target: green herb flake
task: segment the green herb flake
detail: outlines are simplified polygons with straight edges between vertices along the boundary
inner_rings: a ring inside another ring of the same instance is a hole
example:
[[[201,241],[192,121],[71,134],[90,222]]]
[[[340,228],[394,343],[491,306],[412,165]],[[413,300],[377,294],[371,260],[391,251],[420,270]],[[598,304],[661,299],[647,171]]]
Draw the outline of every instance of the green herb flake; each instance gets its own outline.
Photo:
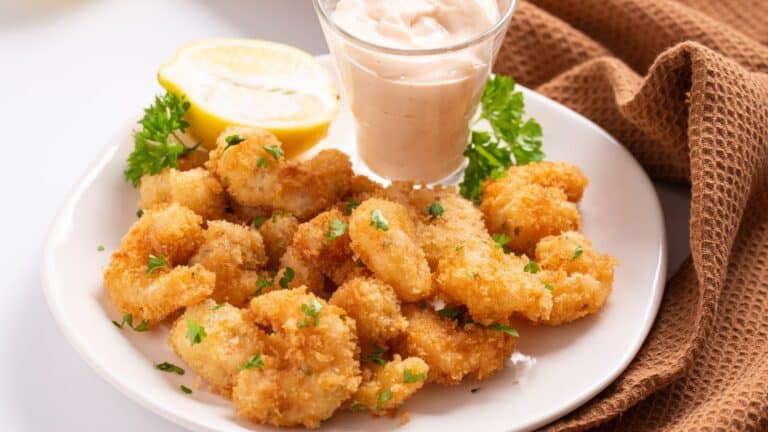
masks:
[[[183,393],[188,394],[192,394],[193,391],[188,387],[184,385],[180,385],[180,388]]]
[[[405,368],[404,373],[403,382],[407,384],[423,381],[428,377],[425,373],[420,373],[414,374],[412,370]]]
[[[551,291],[555,290],[554,289],[554,286],[552,284],[548,283],[545,282],[544,285],[545,288]]]
[[[266,222],[266,218],[263,216],[257,216],[251,221],[251,225],[255,228],[259,228]]]
[[[113,325],[121,329],[126,325],[130,328],[137,332],[146,332],[149,328],[149,321],[145,319],[143,320],[136,326],[133,325],[133,315],[129,313],[124,315],[121,322],[112,321]]]
[[[284,153],[280,147],[274,146],[266,146],[265,145],[264,150],[272,156],[275,160],[279,160],[280,158],[284,156]]]
[[[380,209],[375,209],[371,211],[370,218],[370,224],[377,229],[384,231],[388,231],[389,229],[388,221],[387,220]]]
[[[240,369],[250,369],[257,368],[263,371],[264,363],[262,357],[262,352],[258,352],[248,360]]]
[[[538,273],[541,269],[540,265],[536,262],[534,261],[530,261],[524,266],[523,270],[526,272],[534,274]]]
[[[313,374],[311,370],[308,368],[303,368],[302,370],[305,376],[311,376]]]
[[[353,211],[359,207],[360,203],[354,199],[350,199],[347,203],[347,205],[345,213],[347,216],[351,215]]]
[[[505,234],[502,233],[498,234],[493,234],[492,238],[497,248],[504,248],[510,241],[511,239]]]
[[[350,405],[350,409],[353,411],[361,411],[365,409],[365,407],[360,403],[355,401]]]
[[[501,332],[513,337],[519,337],[519,334],[516,329],[507,325],[506,325],[499,323],[495,323],[490,325],[489,324],[488,328]]]
[[[97,247],[97,251],[99,252],[103,252],[105,249],[106,248],[102,245],[100,245]]]
[[[455,247],[455,251],[458,252],[462,252],[464,249],[464,245],[458,245]]]
[[[455,320],[459,319],[464,312],[464,309],[461,307],[445,307],[437,311],[439,316]]]
[[[271,287],[274,283],[274,280],[270,279],[267,278],[262,275],[259,275],[257,282],[257,288],[252,295],[254,297],[258,296],[262,294],[265,288]]]
[[[313,327],[317,327],[319,324],[319,316],[322,309],[322,305],[315,299],[313,299],[310,304],[302,304],[300,309],[306,316],[299,325],[299,328],[304,328],[308,327],[311,323]]]
[[[385,366],[387,362],[385,355],[389,348],[387,347],[382,347],[377,344],[374,344],[372,353],[365,359],[380,366]]]
[[[426,310],[428,306],[427,303],[422,301],[418,306],[420,310]]]
[[[174,373],[178,375],[185,375],[185,370],[178,366],[168,362],[162,362],[164,363],[155,364],[155,368],[161,371],[170,373]]]
[[[283,274],[279,281],[279,286],[284,289],[287,289],[292,280],[294,279],[295,275],[295,270],[290,267],[286,267],[284,270]]]
[[[220,303],[222,304],[217,304],[209,308],[212,311],[216,311],[222,308],[227,304],[225,303]]]
[[[259,168],[265,168],[269,167],[269,163],[267,159],[264,157],[262,156],[257,159],[256,166]]]
[[[389,388],[385,390],[380,394],[379,394],[376,405],[376,410],[379,411],[384,405],[384,404],[392,398],[392,392],[390,388]]]
[[[336,218],[331,221],[329,230],[326,234],[326,237],[330,240],[335,240],[343,235],[347,231],[348,225],[341,220]]]
[[[163,253],[157,256],[150,254],[148,258],[146,275],[151,275],[155,271],[162,268],[167,268],[168,265],[166,256]]]
[[[582,256],[584,251],[582,246],[580,245],[578,245],[574,250],[572,254],[571,259],[574,260]]]
[[[476,393],[482,389],[480,388],[473,388],[469,391],[472,391],[470,392],[474,394],[475,393]]]
[[[204,340],[207,335],[204,327],[199,324],[196,320],[190,317],[191,318],[187,318],[187,329],[186,336],[189,341],[191,345],[199,344]]]
[[[138,209],[140,210],[137,210],[136,214],[137,218],[141,218],[144,214],[144,211],[142,209]]]
[[[468,271],[467,276],[470,279],[476,279],[479,275],[479,274],[475,272],[473,273],[469,273]]]
[[[435,202],[430,205],[427,209],[427,213],[431,216],[432,219],[436,219],[444,214],[445,210],[443,206],[440,202]]]
[[[245,141],[245,139],[236,134],[234,135],[230,135],[225,138],[226,146],[222,149],[221,154],[225,152],[231,147],[238,145]]]

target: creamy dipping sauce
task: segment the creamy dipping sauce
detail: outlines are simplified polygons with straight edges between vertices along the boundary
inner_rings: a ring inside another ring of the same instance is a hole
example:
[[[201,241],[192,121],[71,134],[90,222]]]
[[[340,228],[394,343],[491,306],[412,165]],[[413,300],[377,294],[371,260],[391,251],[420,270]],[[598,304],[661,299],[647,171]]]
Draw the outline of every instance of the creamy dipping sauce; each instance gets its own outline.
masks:
[[[469,133],[469,123],[474,115],[497,48],[495,38],[463,49],[428,55],[411,55],[370,48],[325,30],[339,69],[352,111],[357,121],[357,135],[359,152],[366,165],[377,174],[392,179],[434,182],[445,178],[461,167]],[[447,47],[469,41],[493,27],[501,19],[497,0],[340,0],[330,17],[336,25],[357,38],[377,46],[403,50],[417,50]]]

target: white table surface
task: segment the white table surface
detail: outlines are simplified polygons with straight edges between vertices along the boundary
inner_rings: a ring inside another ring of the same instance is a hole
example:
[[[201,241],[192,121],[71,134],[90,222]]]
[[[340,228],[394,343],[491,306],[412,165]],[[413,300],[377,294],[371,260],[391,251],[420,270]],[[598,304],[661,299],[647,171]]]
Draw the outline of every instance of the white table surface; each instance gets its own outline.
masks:
[[[92,372],[63,338],[48,311],[41,290],[39,274],[42,247],[49,226],[61,204],[93,157],[104,147],[113,131],[127,118],[149,102],[153,94],[161,91],[155,80],[155,71],[181,43],[201,38],[231,36],[263,38],[289,43],[316,54],[328,52],[309,0],[0,0],[0,149],[0,189],[3,200],[0,221],[0,311],[0,431],[179,431],[183,429],[145,410],[127,399]],[[684,188],[662,186],[658,187],[667,218],[671,272],[688,254],[688,191]]]

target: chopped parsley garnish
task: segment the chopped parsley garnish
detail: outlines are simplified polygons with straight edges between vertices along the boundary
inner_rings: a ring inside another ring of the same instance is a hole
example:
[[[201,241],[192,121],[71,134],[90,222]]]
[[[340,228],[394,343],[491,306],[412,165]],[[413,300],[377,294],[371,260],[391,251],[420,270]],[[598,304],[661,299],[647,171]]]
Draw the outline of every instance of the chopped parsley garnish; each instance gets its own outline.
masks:
[[[377,344],[374,344],[372,353],[365,359],[376,364],[380,366],[386,366],[387,361],[384,354],[388,351],[388,347],[382,347]]]
[[[464,154],[469,161],[460,189],[461,195],[477,203],[481,202],[483,182],[489,177],[496,179],[504,176],[506,168],[512,165],[524,165],[530,162],[543,160],[545,156],[541,149],[542,145],[542,128],[535,119],[523,121],[524,109],[523,93],[515,90],[515,81],[510,77],[496,75],[488,80],[481,99],[482,111],[480,119],[487,120],[491,128],[491,133],[473,130],[470,142]]]
[[[312,375],[312,371],[308,368],[303,368],[302,370],[305,376],[310,376]]]
[[[222,304],[217,304],[211,307],[210,308],[211,311],[216,311],[222,308],[227,304],[225,303],[220,303]]]
[[[380,209],[375,209],[371,211],[370,224],[377,229],[384,231],[388,231],[389,229],[388,221],[386,219]]]
[[[456,320],[460,318],[464,314],[465,310],[463,307],[445,307],[437,311],[438,315],[442,317],[446,317],[447,318]]]
[[[148,258],[147,269],[146,274],[151,275],[154,271],[162,268],[166,268],[168,265],[166,256],[163,253],[157,256],[150,254]]]
[[[355,261],[356,267],[360,268],[364,268],[366,267],[364,261],[363,263],[362,259],[358,259]]]
[[[378,396],[378,397],[376,405],[376,410],[378,411],[382,408],[384,404],[392,398],[392,392],[390,388],[389,388],[385,390]]]
[[[458,245],[455,247],[455,251],[458,252],[462,252],[464,249],[464,245]]]
[[[165,96],[156,96],[153,104],[144,110],[144,116],[139,122],[141,129],[133,132],[134,148],[127,161],[128,166],[124,172],[125,178],[136,188],[139,184],[142,176],[159,174],[166,167],[178,169],[178,157],[195,149],[187,148],[179,134],[183,134],[190,124],[183,118],[190,108],[190,104],[185,97],[166,92]]]
[[[266,168],[269,166],[269,162],[268,161],[265,157],[262,156],[257,159],[256,166],[259,168]]]
[[[199,344],[204,340],[207,335],[205,328],[198,323],[195,319],[191,318],[187,318],[187,327],[186,338],[190,341],[191,345]]]
[[[283,210],[280,210],[273,213],[271,219],[272,223],[276,223],[278,219],[278,218],[291,215],[291,213],[287,211]]]
[[[418,306],[420,310],[426,310],[428,306],[426,302],[422,301]]]
[[[290,267],[286,267],[281,278],[280,277],[279,283],[280,287],[284,289],[287,289],[291,281],[294,279],[295,275],[295,270]]]
[[[445,210],[443,206],[440,202],[435,202],[430,205],[427,209],[427,213],[431,216],[432,219],[438,218],[444,214]]]
[[[351,215],[352,213],[360,204],[359,202],[353,199],[351,199],[347,202],[346,215]]]
[[[276,146],[266,146],[265,145],[264,150],[272,156],[275,160],[279,160],[280,158],[284,156],[284,153],[281,148],[280,148]]]
[[[329,240],[334,240],[344,235],[348,227],[348,225],[341,220],[336,218],[331,221],[330,226],[330,230],[325,234]]]
[[[105,248],[103,245],[99,245],[97,248],[97,251],[102,252],[106,249]]]
[[[578,258],[582,255],[584,251],[582,246],[580,245],[578,245],[574,250],[572,254],[571,259],[574,260]]]
[[[299,328],[303,328],[307,327],[311,324],[313,327],[317,327],[319,323],[319,316],[322,309],[322,305],[315,299],[313,299],[310,304],[302,304],[300,309],[306,316],[299,325]]]
[[[530,261],[524,266],[523,270],[530,273],[534,274],[538,273],[541,269],[540,265],[536,262],[534,261]]]
[[[363,405],[360,403],[355,401],[350,405],[350,409],[354,411],[360,411],[365,409]]]
[[[274,280],[269,279],[261,275],[259,275],[257,282],[257,290],[253,293],[253,297],[258,296],[262,293],[264,289],[270,287],[274,284]]]
[[[178,366],[168,362],[162,362],[164,363],[155,364],[155,368],[161,371],[170,373],[174,373],[180,375],[185,375],[185,370]]]
[[[427,375],[424,373],[420,373],[414,374],[412,370],[406,368],[404,371],[404,375],[403,380],[405,384],[414,383],[419,381],[423,381],[426,379]]]
[[[261,352],[258,352],[248,360],[240,369],[248,369],[257,368],[263,370],[264,365]]]
[[[479,274],[475,272],[473,273],[467,273],[467,277],[470,279],[474,279],[478,277],[479,275]]]
[[[552,284],[548,283],[544,283],[545,288],[551,291],[555,290],[554,289],[554,286]]]
[[[479,388],[473,388],[469,391],[471,391],[471,393],[476,393],[482,389]]]
[[[492,238],[497,248],[505,248],[508,243],[509,243],[511,239],[505,234],[503,233],[499,233],[501,234],[493,234]]]
[[[266,218],[263,216],[257,216],[252,220],[251,225],[256,228],[260,228],[266,221]]]
[[[222,149],[221,154],[222,154],[227,151],[230,147],[238,145],[243,142],[245,141],[245,139],[236,134],[234,135],[230,135],[225,138],[226,146]]]
[[[144,211],[142,209],[138,209],[140,210],[137,210],[136,214],[137,218],[141,218],[144,214]]]
[[[188,387],[184,385],[180,385],[180,388],[183,393],[188,394],[192,394],[193,391]]]
[[[124,315],[121,322],[113,321],[112,322],[115,326],[121,329],[126,325],[127,325],[132,329],[137,332],[146,332],[149,328],[149,321],[145,319],[141,321],[138,325],[134,326],[133,323],[133,315],[129,313]]]
[[[502,332],[513,337],[519,337],[517,330],[510,326],[498,323],[493,323],[488,326],[488,328]]]

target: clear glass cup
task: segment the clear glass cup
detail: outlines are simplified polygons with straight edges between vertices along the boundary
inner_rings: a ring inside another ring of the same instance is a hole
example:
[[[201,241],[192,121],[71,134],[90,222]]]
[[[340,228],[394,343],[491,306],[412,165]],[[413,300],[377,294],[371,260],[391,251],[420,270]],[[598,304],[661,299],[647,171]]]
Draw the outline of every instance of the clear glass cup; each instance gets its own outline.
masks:
[[[412,180],[422,183],[444,182],[458,175],[464,164],[463,153],[468,142],[470,124],[476,112],[483,89],[491,71],[515,7],[516,0],[496,0],[501,17],[492,27],[470,39],[451,46],[429,49],[401,49],[383,46],[358,38],[336,24],[331,17],[339,0],[313,0],[330,50],[339,71],[344,91],[355,119],[358,151],[363,163],[376,175],[393,180]]]

